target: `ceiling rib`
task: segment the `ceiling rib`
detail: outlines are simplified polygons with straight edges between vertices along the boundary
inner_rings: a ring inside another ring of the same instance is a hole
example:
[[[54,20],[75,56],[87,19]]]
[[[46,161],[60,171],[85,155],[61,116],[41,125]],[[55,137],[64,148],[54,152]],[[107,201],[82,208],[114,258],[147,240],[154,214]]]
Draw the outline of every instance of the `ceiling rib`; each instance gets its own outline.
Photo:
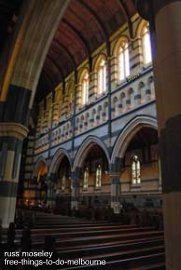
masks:
[[[68,49],[69,48],[67,48],[61,43],[57,40],[54,39],[52,43],[56,43],[66,54],[72,63],[72,64],[75,69],[76,65],[76,62],[73,56]]]
[[[91,53],[91,51],[87,43],[88,43],[87,41],[79,31],[69,22],[65,19],[62,19],[62,21],[66,26],[72,30],[72,32],[74,32],[79,39],[83,45],[86,51],[87,55],[90,55]]]

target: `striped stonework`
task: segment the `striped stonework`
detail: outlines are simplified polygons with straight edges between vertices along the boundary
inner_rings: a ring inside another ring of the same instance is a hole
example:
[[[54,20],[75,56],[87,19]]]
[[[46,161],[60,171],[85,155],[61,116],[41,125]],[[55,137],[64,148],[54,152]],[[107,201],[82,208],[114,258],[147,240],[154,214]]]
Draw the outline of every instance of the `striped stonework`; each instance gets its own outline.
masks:
[[[61,108],[61,114],[62,118],[65,118],[66,108],[65,100],[65,96],[63,96]],[[62,120],[62,119],[61,118],[61,120]]]
[[[80,108],[82,104],[82,90],[81,83],[79,83],[75,85],[76,97],[76,108]]]
[[[180,16],[181,10],[181,1],[169,0],[167,1],[153,1],[153,5],[149,11],[154,10],[154,25],[152,24],[152,34],[153,50],[155,78],[155,86],[157,97],[157,104],[160,139],[161,161],[161,165],[163,189],[163,207],[164,219],[165,241],[166,269],[171,270],[179,270],[181,265],[181,258],[180,254],[181,246],[181,213],[180,209],[181,201],[181,183],[180,179],[181,171],[181,160],[180,156],[181,150],[181,105],[180,107],[181,93],[180,89],[181,81],[180,73],[181,61],[181,41],[180,30],[181,20]],[[154,52],[154,48],[156,49],[156,53]],[[139,1],[138,4],[143,2]]]
[[[97,91],[97,72],[95,71],[93,72],[91,72],[90,75],[90,81],[89,94],[90,102],[94,100],[94,97]]]
[[[110,169],[111,167],[109,175],[110,179],[111,187],[111,206],[115,214],[116,213],[120,213],[120,199],[121,187],[120,176],[123,166],[123,159],[118,157],[116,157],[114,161],[115,162],[111,164]]]
[[[62,85],[60,88],[60,86],[56,88],[55,91],[55,99],[53,105],[53,121],[54,125],[58,124],[60,122],[61,112],[62,96]]]
[[[130,65],[130,76],[121,81],[117,81],[118,77],[117,56],[115,44],[111,44],[112,52],[112,56],[107,57],[107,91],[99,95],[97,89],[97,69],[96,65],[91,65],[89,76],[90,82],[88,104],[82,104],[82,97],[81,76],[70,77],[64,78],[64,83],[60,84],[55,90],[55,98],[52,109],[52,123],[50,131],[42,130],[45,134],[39,134],[36,139],[36,146],[33,165],[34,166],[37,159],[43,157],[51,167],[52,159],[57,158],[57,167],[61,166],[56,155],[57,151],[62,150],[66,150],[71,156],[72,170],[77,172],[72,174],[72,190],[71,207],[76,209],[81,208],[81,198],[82,194],[87,194],[100,197],[105,196],[111,205],[115,213],[119,213],[120,207],[119,201],[123,200],[122,194],[119,194],[121,190],[128,182],[129,175],[124,176],[126,181],[123,184],[122,161],[119,156],[123,157],[130,142],[127,141],[128,131],[131,140],[131,134],[136,133],[139,129],[143,114],[151,119],[156,117],[154,96],[151,97],[151,81],[149,78],[153,77],[152,69],[148,68],[143,69],[139,61],[139,71],[133,67],[140,59],[138,55],[140,38],[134,39],[134,34],[132,40],[129,39]],[[85,152],[96,144],[100,145],[101,141],[104,144],[103,149],[107,154],[107,160],[111,159],[112,152],[114,166],[104,172],[104,182],[101,190],[94,189],[94,184],[90,184],[90,191],[82,191],[82,186],[80,176],[76,169],[78,167],[83,167],[86,157]],[[48,178],[48,204],[53,207],[54,203],[53,198],[70,195],[70,189],[66,194],[66,189],[62,192],[61,188],[57,188],[53,180]],[[40,129],[41,121],[47,120],[47,113],[49,110],[44,105],[40,114],[41,118],[38,123],[38,129]],[[73,116],[69,113],[70,104],[75,97],[75,108]],[[26,170],[27,179],[30,174],[31,165],[27,163]],[[130,129],[130,124],[132,128],[132,120],[136,118],[136,122],[135,129]],[[122,145],[120,139],[121,136],[127,142]],[[82,71],[82,67],[78,66],[75,70]],[[57,120],[57,115],[59,115],[59,124],[56,126]],[[127,184],[128,188],[128,192],[131,192],[130,185]],[[133,32],[137,31],[137,26],[134,27]],[[81,154],[79,150],[85,147]],[[145,192],[150,192],[150,190],[145,188]],[[89,146],[87,139],[91,141]],[[81,159],[81,165],[77,162]],[[137,116],[140,121],[137,122]],[[123,197],[125,193],[123,189]],[[60,114],[57,113],[61,110]]]
[[[3,122],[15,122],[23,124],[21,125],[26,125],[27,123],[27,115],[29,111],[29,103],[31,95],[31,91],[28,89],[23,88],[15,85],[10,85],[8,95],[7,101],[4,102],[0,102],[0,121]]]
[[[60,115],[60,110],[59,112],[60,104],[59,106],[58,102],[54,102],[56,103],[53,103],[52,108],[52,124],[54,125],[58,124]]]
[[[117,84],[118,76],[117,72],[118,73],[117,61],[117,57],[116,56],[112,56],[110,60],[111,60],[111,83],[113,86]]]
[[[120,193],[120,175],[116,173],[112,172],[111,172],[109,176],[110,177],[111,187],[111,208],[113,209],[114,213],[120,213],[120,199],[119,201]]]
[[[70,110],[69,101],[70,103],[69,96],[70,95],[66,94],[64,100],[64,114],[67,115],[69,114]]]
[[[45,117],[43,120],[42,127],[43,132],[46,132],[48,128],[47,114],[46,112]]]
[[[30,179],[32,178],[33,165],[34,161],[34,157],[35,141],[35,137],[32,135],[28,135],[27,140],[27,144],[23,149],[23,153],[21,154],[25,155],[25,159],[24,157],[21,162],[21,167],[20,176],[21,178],[21,175],[24,175],[24,183],[25,199],[26,197],[26,191],[28,190],[29,186]]]
[[[36,132],[39,133],[41,133],[42,119],[39,117],[38,116],[37,125]]]
[[[137,74],[140,70],[140,66],[143,66],[143,62],[142,45],[141,39],[142,38],[138,37],[133,41],[132,42],[132,48],[130,58],[130,65],[131,73],[133,74]]]
[[[67,93],[65,96],[65,108],[64,106],[65,110],[65,113],[66,115],[69,114],[69,110],[70,112],[69,108],[70,110],[69,106],[70,107],[69,105],[70,101],[69,96]]]
[[[8,227],[9,223],[14,221],[15,208],[16,204],[17,187],[19,178],[20,164],[21,159],[22,143],[23,140],[27,134],[28,130],[23,125],[15,123],[0,123],[0,180],[1,178],[0,185],[0,217],[2,221],[2,227]]]

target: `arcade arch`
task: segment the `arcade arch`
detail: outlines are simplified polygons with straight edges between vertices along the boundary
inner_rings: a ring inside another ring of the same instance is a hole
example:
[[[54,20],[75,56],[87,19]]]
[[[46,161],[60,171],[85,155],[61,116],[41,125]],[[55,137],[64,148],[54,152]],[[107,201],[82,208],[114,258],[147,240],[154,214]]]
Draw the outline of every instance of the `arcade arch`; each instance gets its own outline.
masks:
[[[110,161],[110,159],[108,151],[105,144],[98,138],[94,136],[89,136],[89,137],[85,139],[85,140],[81,145],[78,150],[74,159],[73,168],[73,172],[75,172],[77,168],[81,168],[86,157],[91,148],[95,145],[99,146],[99,147],[104,153],[107,159],[109,165]]]
[[[28,206],[40,206],[46,204],[47,200],[47,188],[48,188],[47,184],[47,180],[48,166],[46,160],[42,157],[40,157],[40,158],[37,162],[34,168],[32,180],[30,181],[29,181],[28,185],[24,191],[23,198],[24,196],[24,204]]]
[[[71,201],[71,191],[72,187],[71,176],[71,160],[69,155],[68,152],[63,149],[59,149],[54,156],[50,166],[49,173],[49,177],[50,181],[49,186],[50,201],[55,205],[55,211],[58,213],[65,214],[69,214]]]
[[[139,117],[133,119],[122,132],[118,138],[113,151],[112,155],[111,162],[115,164],[118,159],[116,170],[120,176],[121,192],[121,196],[124,200],[132,203],[137,206],[141,206],[142,207],[147,204],[147,201],[151,201],[151,204],[158,206],[160,206],[160,198],[161,188],[159,168],[159,158],[158,137],[156,119],[154,122],[154,119],[145,117]]]
[[[148,116],[143,116],[139,115],[141,116],[137,116],[129,122],[128,123],[123,129],[120,134],[115,143],[111,157],[111,164],[114,164],[117,157],[118,158],[123,158],[126,150],[131,140],[134,136],[141,128],[145,127],[149,127],[153,129],[157,130],[157,121],[155,118]]]
[[[78,173],[77,177],[79,181],[79,199],[80,207],[91,206],[96,207],[97,205],[102,206],[109,203],[110,197],[110,193],[109,168],[109,156],[107,150],[105,146],[101,141],[96,138],[90,138],[84,142],[80,148],[75,158],[74,165],[74,170]]]

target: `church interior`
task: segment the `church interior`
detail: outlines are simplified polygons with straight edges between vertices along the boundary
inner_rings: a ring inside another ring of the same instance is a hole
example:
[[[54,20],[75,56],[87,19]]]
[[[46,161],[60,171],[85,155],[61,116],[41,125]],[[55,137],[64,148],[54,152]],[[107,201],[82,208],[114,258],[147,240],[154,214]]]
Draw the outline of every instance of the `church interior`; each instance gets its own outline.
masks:
[[[181,270],[181,210],[180,152],[181,148],[181,78],[180,74],[181,68],[181,1],[173,0],[37,0],[0,0],[0,225],[1,269],[33,269],[37,266],[42,269],[84,269]],[[20,251],[32,252],[28,259],[20,257]],[[44,251],[53,251],[52,260],[48,260]],[[38,264],[34,257],[37,251],[41,251]],[[40,264],[40,256],[44,256],[45,264]]]

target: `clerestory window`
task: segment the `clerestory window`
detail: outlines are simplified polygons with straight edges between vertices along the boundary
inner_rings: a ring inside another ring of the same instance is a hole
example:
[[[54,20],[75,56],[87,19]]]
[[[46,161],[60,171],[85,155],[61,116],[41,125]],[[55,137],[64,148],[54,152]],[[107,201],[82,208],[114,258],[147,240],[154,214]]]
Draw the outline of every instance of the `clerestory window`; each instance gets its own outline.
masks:
[[[125,79],[130,75],[130,68],[129,51],[128,42],[126,41],[122,41],[119,48],[118,53],[118,80],[121,81]]]
[[[142,37],[142,41],[143,57],[143,63],[146,65],[152,62],[151,45],[150,39],[149,26],[147,25],[143,27],[142,34],[141,39]]]
[[[106,83],[107,85],[106,80],[107,75],[106,68],[106,63],[105,59],[101,59],[98,69],[98,94],[101,94],[106,91],[107,86]]]
[[[82,104],[84,105],[88,103],[89,93],[89,75],[87,70],[84,74],[84,76],[83,76],[81,84],[82,84]]]

